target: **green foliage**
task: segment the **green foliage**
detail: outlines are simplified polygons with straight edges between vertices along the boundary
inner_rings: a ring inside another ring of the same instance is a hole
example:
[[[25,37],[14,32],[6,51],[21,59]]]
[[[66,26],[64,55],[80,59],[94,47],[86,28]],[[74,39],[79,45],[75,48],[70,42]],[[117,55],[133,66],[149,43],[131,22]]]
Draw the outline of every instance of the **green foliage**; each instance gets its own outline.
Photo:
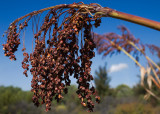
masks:
[[[128,97],[133,95],[133,93],[132,89],[128,86],[124,84],[117,86],[115,90],[116,97],[119,98],[124,97]]]
[[[99,95],[102,97],[109,94],[109,83],[111,79],[110,80],[110,76],[109,78],[108,76],[106,68],[106,64],[104,67],[99,67],[99,68],[98,72],[96,69],[95,74],[96,75],[94,81],[96,86],[96,90],[97,90]]]
[[[63,97],[62,101],[64,104],[68,104],[72,102],[79,103],[79,99],[77,98],[77,94],[76,93],[77,87],[74,85],[70,85],[72,86],[68,87],[68,93],[64,95],[64,99]]]
[[[147,93],[143,87],[139,84],[137,84],[137,85],[133,87],[133,91],[135,96],[139,96],[139,98],[143,100],[144,99],[144,95]],[[160,101],[155,98],[156,97],[151,96],[150,97],[147,101],[148,102],[152,105],[155,106],[160,105]],[[157,89],[156,85],[152,85],[152,92],[153,92],[158,96],[160,96],[160,92],[158,88]]]
[[[8,87],[0,86],[0,114],[50,114],[50,113],[52,114],[51,111],[47,113],[47,112],[44,111],[45,107],[45,106],[38,107],[37,109],[36,105],[35,107],[32,101],[32,96],[33,96],[32,92],[28,91],[23,91],[19,88],[17,88],[10,86]],[[77,112],[81,109],[83,111],[85,111],[81,108],[80,101],[77,97],[77,96],[76,92],[77,88],[75,85],[71,85],[68,89],[68,94],[64,95],[64,98],[58,103],[53,100],[52,105],[53,103],[54,109],[53,108],[54,114],[60,114],[69,113],[71,114]]]
[[[115,112],[114,110],[114,114],[155,114],[153,112],[155,111],[152,110],[152,106],[148,104],[146,105],[140,103],[132,102],[134,103],[130,103],[122,104],[117,106]]]
[[[17,105],[20,104],[18,103],[23,104],[19,102],[22,102],[23,101],[27,103],[31,102],[32,98],[32,96],[31,98],[32,94],[31,92],[23,91],[19,88],[15,87],[17,88],[10,86],[8,87],[0,86],[0,113],[9,113],[9,109],[11,112],[11,110],[15,110],[19,111],[17,109]]]

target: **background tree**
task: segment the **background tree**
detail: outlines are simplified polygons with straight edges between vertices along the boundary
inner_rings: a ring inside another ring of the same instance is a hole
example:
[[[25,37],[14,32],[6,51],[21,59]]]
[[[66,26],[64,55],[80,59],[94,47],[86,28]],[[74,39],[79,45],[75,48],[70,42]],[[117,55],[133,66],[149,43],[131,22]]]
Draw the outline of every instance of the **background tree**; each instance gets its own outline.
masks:
[[[133,94],[133,93],[132,89],[128,86],[124,84],[120,85],[115,88],[115,94],[117,98],[126,97],[132,96]]]
[[[97,72],[97,69],[95,72],[95,79],[94,80],[97,91],[99,95],[103,97],[104,96],[109,94],[109,83],[111,79],[108,75],[106,67],[106,63],[105,66],[102,67],[100,66]]]

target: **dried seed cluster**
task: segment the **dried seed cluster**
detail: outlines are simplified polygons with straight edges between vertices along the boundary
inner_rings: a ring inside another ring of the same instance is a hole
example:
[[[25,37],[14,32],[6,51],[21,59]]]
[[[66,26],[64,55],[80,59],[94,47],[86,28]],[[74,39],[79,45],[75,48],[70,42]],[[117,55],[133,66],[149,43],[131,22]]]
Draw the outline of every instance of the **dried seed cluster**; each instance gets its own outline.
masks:
[[[158,46],[152,45],[147,44],[147,46],[150,50],[152,54],[156,53],[160,59],[160,48]]]
[[[19,24],[18,26],[15,24],[10,25],[8,29],[7,36],[7,42],[6,44],[2,44],[5,56],[9,57],[10,60],[16,60],[16,58],[14,54],[17,50],[18,47],[20,43],[20,39],[19,36],[21,31],[24,27],[28,26],[27,23],[31,18],[30,16],[29,18],[24,21],[24,22]]]
[[[139,53],[139,51],[135,49],[135,47],[129,43],[131,43],[131,42],[135,45],[140,45],[139,39],[136,39],[129,31],[126,27],[122,26],[121,26],[118,28],[122,31],[122,35],[119,35],[115,33],[109,33],[102,35],[101,35],[94,33],[94,40],[96,43],[97,48],[99,53],[104,53],[104,56],[110,55],[112,56],[114,54],[119,53],[122,51],[117,47],[121,47],[122,48],[127,52],[131,54],[133,54],[133,55],[138,62],[139,60],[139,55],[143,53],[145,50],[145,47],[142,43],[141,46],[141,51],[142,53]]]
[[[20,43],[19,34],[18,32],[17,34],[17,28],[16,27],[18,26],[14,25],[9,27],[10,31],[7,36],[7,43],[5,44],[1,44],[3,45],[3,49],[5,52],[4,51],[5,56],[8,56],[10,58],[8,59],[15,60],[16,60],[16,58],[14,54],[16,50],[17,52],[17,49]]]
[[[25,47],[22,49],[24,58],[22,62],[22,67],[24,70],[23,74],[28,77],[27,72],[29,69],[29,63],[31,67],[30,71],[33,76],[31,83],[32,90],[30,91],[34,92],[32,99],[35,105],[38,106],[40,105],[40,98],[41,100],[41,104],[46,104],[46,111],[51,110],[51,102],[54,98],[59,102],[63,98],[62,94],[68,92],[67,86],[70,86],[71,81],[69,77],[73,75],[77,79],[78,87],[77,93],[82,105],[88,107],[89,111],[93,111],[94,105],[92,95],[94,95],[97,103],[101,102],[100,101],[100,97],[96,95],[96,91],[94,87],[90,85],[91,80],[93,80],[93,76],[90,74],[92,61],[91,60],[95,55],[94,50],[96,46],[92,38],[91,31],[92,26],[98,27],[102,21],[94,17],[90,17],[88,14],[84,13],[76,12],[78,11],[72,8],[68,10],[58,9],[53,9],[49,11],[49,12],[45,17],[42,25],[38,31],[34,36],[35,42],[35,46],[34,50],[30,55],[25,51]],[[9,29],[7,37],[8,39],[6,44],[3,44],[6,56],[10,56],[10,59],[16,60],[14,53],[17,49],[20,42],[19,35],[21,30],[26,27],[28,22],[32,16],[31,16],[24,22],[19,24],[19,30],[17,33],[17,26],[16,24]],[[60,17],[65,14],[65,17],[60,26],[58,21]],[[81,32],[81,43],[78,42],[78,37]],[[95,23],[91,22],[94,21]]]

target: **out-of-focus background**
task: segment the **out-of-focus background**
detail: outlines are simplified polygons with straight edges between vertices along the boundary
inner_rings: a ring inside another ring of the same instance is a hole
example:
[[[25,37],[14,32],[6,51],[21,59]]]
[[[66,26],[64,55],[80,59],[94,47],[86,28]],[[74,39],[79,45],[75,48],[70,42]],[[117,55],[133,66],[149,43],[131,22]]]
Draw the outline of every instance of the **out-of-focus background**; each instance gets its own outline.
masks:
[[[94,114],[159,114],[160,106],[160,102],[151,96],[149,100],[144,100],[143,98],[146,93],[144,89],[139,85],[140,79],[139,72],[139,68],[126,56],[122,54],[116,56],[108,57],[103,57],[96,52],[96,57],[91,60],[93,61],[91,74],[95,77],[95,81],[92,82],[95,86],[98,92],[101,97],[101,103],[95,105]],[[6,42],[6,37],[1,37],[8,27],[10,23],[19,17],[36,10],[42,9],[43,8],[60,4],[70,4],[74,2],[80,2],[80,0],[29,0],[25,1],[17,0],[5,0],[0,2],[0,41],[0,114],[45,114],[45,106],[35,107],[32,102],[31,83],[32,77],[30,73],[27,79],[23,74],[23,70],[21,67],[21,63],[23,56],[21,51],[15,53],[18,59],[16,62],[8,60],[10,59],[3,55],[2,44]],[[160,11],[159,7],[160,1],[156,0],[136,0],[132,1],[128,0],[91,0],[83,2],[87,4],[92,3],[99,3],[104,7],[108,7],[124,12],[158,21],[160,21],[159,11]],[[93,30],[97,33],[102,34],[110,32],[121,34],[119,30],[117,30],[117,26],[121,25],[125,25],[137,39],[139,37],[141,42],[151,44],[160,45],[160,32],[155,30],[131,23],[116,19],[110,18],[103,18],[102,21],[101,26]],[[72,79],[72,84],[67,95],[64,95],[64,99],[58,104],[53,100],[52,110],[46,113],[62,114],[66,113],[73,114],[83,114],[87,113],[85,107],[82,107],[80,102],[77,96],[76,91],[77,87],[75,79]],[[25,37],[26,37],[25,44],[28,52],[32,51],[31,50],[31,43],[33,35],[32,31],[27,30]],[[149,57],[153,59],[157,64],[160,60],[155,55],[151,55],[148,50],[146,50]],[[153,86],[153,91],[158,95],[160,94],[159,90]],[[143,56],[140,60],[142,65],[146,66],[147,62],[143,60]],[[19,46],[22,48],[22,45]],[[106,66],[105,61],[107,64]]]
[[[102,66],[104,67],[99,67],[99,68],[95,73],[95,81],[94,81],[96,88],[98,92],[101,97],[101,101],[100,104],[95,103],[95,108],[93,114],[159,114],[160,106],[160,101],[159,101],[153,97],[150,97],[149,100],[144,100],[144,96],[147,92],[138,84],[133,87],[132,88],[124,84],[122,84],[114,88],[111,88],[109,84],[110,84],[111,78],[107,73],[106,70],[106,66]],[[42,105],[39,107],[34,106],[31,99],[32,99],[32,93],[29,91],[25,91],[20,88],[11,86],[6,87],[2,86],[0,86],[0,114],[86,114],[88,113],[86,108],[81,105],[80,101],[77,96],[76,91],[77,88],[76,85],[71,85],[69,88],[68,94],[64,95],[64,98],[58,103],[57,103],[53,100],[52,104],[51,111],[45,112],[45,105]],[[153,92],[154,92],[158,95],[160,95],[160,93],[158,89],[154,86],[153,87]]]

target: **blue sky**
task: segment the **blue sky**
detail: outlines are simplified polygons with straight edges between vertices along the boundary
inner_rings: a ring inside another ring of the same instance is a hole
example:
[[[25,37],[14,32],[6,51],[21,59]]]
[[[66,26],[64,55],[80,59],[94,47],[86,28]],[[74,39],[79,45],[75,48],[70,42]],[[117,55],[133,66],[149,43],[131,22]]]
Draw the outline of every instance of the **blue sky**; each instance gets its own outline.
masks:
[[[137,83],[138,83],[139,79],[137,76],[139,73],[139,69],[135,65],[135,63],[131,61],[128,57],[122,54],[115,56],[102,58],[102,55],[98,55],[96,52],[96,56],[93,60],[92,71],[93,76],[96,69],[97,70],[99,66],[104,66],[105,62],[107,62],[107,69],[112,69],[112,71],[109,75],[111,78],[110,86],[115,87],[120,84],[126,84],[131,87]],[[81,2],[78,0],[23,0],[25,1],[19,0],[1,0],[0,5],[0,37],[4,32],[8,28],[9,24],[17,18],[22,16],[30,12],[41,9],[43,8],[60,4],[70,4],[74,2]],[[83,2],[87,4],[92,3],[99,3],[104,7],[108,7],[124,12],[151,19],[156,21],[160,21],[160,16],[158,15],[160,10],[159,6],[160,2],[159,0],[104,0],[89,0]],[[8,58],[4,56],[1,44],[5,43],[6,39],[4,38],[0,38],[0,85],[8,86],[11,85],[15,86],[20,87],[24,90],[29,90],[31,82],[30,82],[32,77],[31,75],[27,78],[22,74],[23,70],[21,67],[21,62],[23,58],[21,50],[16,53],[18,60],[14,62],[9,60]],[[109,32],[113,32],[120,33],[116,27],[120,25],[124,25],[134,34],[136,38],[140,38],[143,43],[148,43],[158,45],[160,45],[160,32],[155,30],[131,23],[116,19],[110,18],[103,18],[102,21],[101,27],[95,30],[95,32],[101,34]],[[29,50],[31,46],[32,35],[32,31],[28,31],[26,35],[26,46]],[[158,59],[150,54],[148,54],[152,59],[158,62]],[[141,60],[141,64],[146,65],[146,61],[143,61],[143,57]],[[75,79],[71,81],[75,84]],[[113,70],[116,68],[121,70]]]

